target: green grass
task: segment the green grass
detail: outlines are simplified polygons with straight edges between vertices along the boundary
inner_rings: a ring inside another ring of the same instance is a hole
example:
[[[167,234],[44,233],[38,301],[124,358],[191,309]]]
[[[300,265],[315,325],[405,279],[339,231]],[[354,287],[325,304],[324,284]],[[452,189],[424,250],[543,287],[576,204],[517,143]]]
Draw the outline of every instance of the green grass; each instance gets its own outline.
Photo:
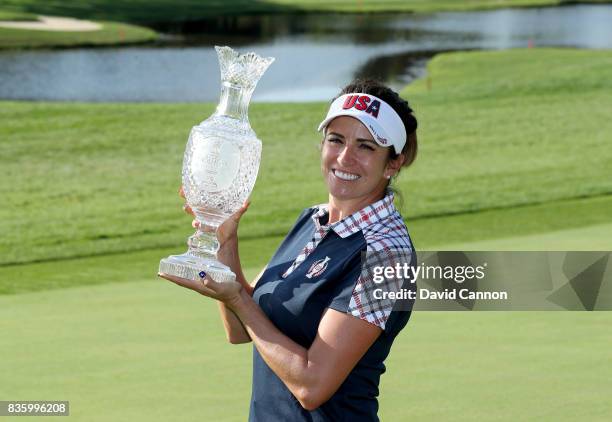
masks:
[[[37,20],[36,14],[27,13],[21,12],[15,12],[3,10],[0,10],[0,21],[32,21]]]
[[[413,240],[418,250],[612,250],[612,225],[610,217],[612,206],[612,196],[554,202],[532,206],[520,207],[443,217],[416,219],[407,223]],[[50,260],[29,264],[0,266],[0,295],[108,283],[126,283],[153,275],[157,270],[160,259],[171,254],[182,253],[186,247],[177,245],[172,247],[60,260]],[[241,240],[240,247],[242,264],[248,278],[253,279],[268,261],[282,240],[282,235]]]
[[[210,113],[214,105],[150,104],[92,104],[0,102],[0,333],[1,396],[6,400],[71,400],[71,418],[80,421],[200,420],[243,421],[248,413],[252,346],[232,346],[226,343],[214,303],[154,276],[160,258],[183,250],[190,227],[177,195],[182,155],[189,127]],[[446,248],[503,250],[612,249],[612,150],[610,146],[612,95],[608,73],[612,52],[563,50],[530,50],[440,55],[431,63],[428,81],[419,82],[404,92],[417,110],[421,125],[419,159],[399,180],[408,227],[418,249]],[[395,342],[381,381],[380,414],[381,420],[537,421],[607,420],[612,410],[608,392],[612,390],[612,343],[606,333],[612,321],[610,312],[417,312]],[[241,254],[248,278],[256,275],[302,207],[325,200],[325,189],[319,177],[316,125],[325,111],[325,103],[306,104],[254,104],[249,117],[264,143],[264,156],[251,207],[241,226]]]
[[[182,22],[225,15],[271,13],[314,12],[416,12],[457,11],[506,7],[519,7],[552,6],[568,2],[561,0],[331,0],[228,0],[224,1],[212,0],[79,0],[68,2],[50,2],[46,0],[0,0],[0,9],[52,15],[69,16],[91,19],[120,21],[144,24],[152,24],[162,22]],[[594,1],[583,1],[588,4]],[[599,0],[601,4],[607,0]]]
[[[359,12],[373,13],[386,12],[404,12],[427,13],[446,11],[461,11],[480,10],[515,7],[530,7],[557,6],[569,3],[606,3],[608,0],[583,1],[579,0],[571,2],[562,0],[381,0],[301,0],[297,1],[289,0],[269,0],[270,3],[287,6],[293,5],[296,9],[304,11],[348,12],[352,13]]]
[[[250,385],[251,345],[233,346],[226,343],[214,303],[162,280],[149,277],[133,283],[97,286],[0,297],[0,328],[2,332],[0,373],[7,374],[0,384],[0,396],[9,400],[70,400],[72,421],[194,421],[199,420],[244,421],[248,412]],[[612,313],[546,312],[417,312],[397,339],[386,363],[388,369],[381,379],[380,416],[382,420],[400,421],[407,420],[513,421],[518,420],[605,420],[612,410],[608,392],[612,389],[611,340],[604,334],[612,322]]]
[[[15,29],[16,28],[0,28],[0,49],[21,48],[94,46],[141,43],[151,41],[157,38],[156,32],[150,29],[139,26],[122,23],[112,22],[97,22],[103,25],[101,29],[93,31],[50,31]]]
[[[423,81],[406,92],[419,117],[421,148],[416,164],[403,173],[397,185],[404,194],[404,215],[409,222],[419,219],[546,203],[551,201],[612,194],[612,150],[609,145],[612,122],[607,118],[612,110],[612,82],[608,76],[612,53],[604,51],[536,50],[451,54],[434,59],[430,68],[431,91]],[[213,112],[213,104],[93,104],[1,102],[0,110],[0,191],[4,203],[0,211],[0,265],[170,247],[182,244],[190,230],[188,218],[182,214],[178,193],[182,156],[189,128]],[[327,109],[324,103],[305,104],[253,104],[250,113],[251,122],[264,144],[263,158],[250,209],[240,229],[243,239],[284,235],[303,207],[327,200],[319,169],[317,124]],[[498,235],[499,227],[476,229],[483,238]],[[602,223],[605,212],[597,209],[592,225]],[[576,219],[567,213],[562,218],[572,221]]]
[[[446,244],[432,247],[435,250],[443,249],[450,250],[497,251],[503,250],[516,251],[522,250],[567,251],[607,251],[612,250],[612,223],[604,223],[598,225],[594,225],[577,228],[570,228],[544,233],[476,241],[470,242],[462,242]]]
[[[153,31],[143,27],[122,25],[116,22],[129,23],[151,27],[161,24],[181,23],[228,15],[270,14],[283,13],[376,13],[383,12],[428,13],[440,11],[460,11],[509,7],[557,6],[566,3],[607,3],[611,0],[579,0],[570,2],[562,0],[380,0],[226,0],[75,0],[67,2],[40,0],[0,0],[0,20],[32,20],[38,15],[66,16],[101,21],[106,21],[105,29],[96,34],[83,32],[75,34],[74,32],[56,33],[27,30],[14,30],[0,29],[0,49],[17,48],[92,46],[112,44],[123,44],[149,41],[157,37]]]

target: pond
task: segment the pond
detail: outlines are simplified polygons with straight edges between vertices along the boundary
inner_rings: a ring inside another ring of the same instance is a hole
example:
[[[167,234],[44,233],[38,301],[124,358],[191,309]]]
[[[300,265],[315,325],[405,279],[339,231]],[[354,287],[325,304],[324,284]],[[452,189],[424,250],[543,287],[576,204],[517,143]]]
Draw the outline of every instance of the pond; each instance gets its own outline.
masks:
[[[225,18],[177,26],[159,25],[167,34],[153,46],[56,50],[8,51],[0,53],[0,98],[30,100],[182,102],[217,101],[219,93],[219,71],[213,45],[230,45],[241,51],[254,51],[262,55],[277,57],[276,61],[264,76],[255,92],[254,101],[306,101],[327,100],[337,93],[340,87],[355,77],[367,76],[381,79],[398,89],[424,74],[427,59],[442,51],[554,46],[588,48],[612,48],[612,5],[573,5],[573,6],[416,15],[412,14],[385,14],[363,15],[327,14]]]

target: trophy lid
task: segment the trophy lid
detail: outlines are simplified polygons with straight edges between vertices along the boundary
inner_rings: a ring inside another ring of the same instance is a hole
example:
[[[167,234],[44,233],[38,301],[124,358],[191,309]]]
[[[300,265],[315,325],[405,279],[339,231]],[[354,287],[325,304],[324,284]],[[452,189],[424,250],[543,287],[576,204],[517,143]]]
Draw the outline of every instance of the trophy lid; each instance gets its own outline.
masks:
[[[253,90],[263,74],[275,59],[274,57],[262,57],[253,52],[241,54],[227,46],[215,46],[218,56],[221,74],[221,81],[229,83],[249,90]]]

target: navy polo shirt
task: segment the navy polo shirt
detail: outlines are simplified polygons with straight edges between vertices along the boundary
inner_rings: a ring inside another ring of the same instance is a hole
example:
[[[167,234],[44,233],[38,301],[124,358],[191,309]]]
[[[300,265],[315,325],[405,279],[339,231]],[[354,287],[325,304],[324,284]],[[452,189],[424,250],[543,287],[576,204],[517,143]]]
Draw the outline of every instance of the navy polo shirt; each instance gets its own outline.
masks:
[[[319,323],[327,307],[367,321],[380,327],[383,331],[329,400],[313,411],[305,410],[280,379],[263,360],[257,349],[253,347],[253,381],[249,420],[254,422],[301,421],[377,421],[379,379],[385,368],[384,361],[397,334],[407,323],[411,313],[413,300],[400,310],[371,298],[372,276],[370,259],[364,259],[363,252],[391,258],[375,261],[392,266],[400,260],[416,266],[416,256],[405,224],[393,205],[393,193],[388,193],[383,199],[336,223],[327,224],[328,215],[327,204],[305,209],[276,252],[255,287],[253,297],[263,311],[278,329],[301,346],[309,348],[316,336]],[[403,278],[401,286],[414,289],[414,284]]]

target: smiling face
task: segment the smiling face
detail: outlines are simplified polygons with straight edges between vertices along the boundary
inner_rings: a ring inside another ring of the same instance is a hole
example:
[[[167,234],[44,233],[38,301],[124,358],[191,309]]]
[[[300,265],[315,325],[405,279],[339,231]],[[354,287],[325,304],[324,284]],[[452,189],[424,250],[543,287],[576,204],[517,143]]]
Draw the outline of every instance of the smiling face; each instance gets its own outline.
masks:
[[[382,198],[388,182],[387,176],[393,176],[398,170],[404,157],[389,161],[389,148],[379,146],[365,126],[357,119],[347,116],[340,116],[331,121],[325,131],[325,136],[322,146],[321,169],[327,185],[330,197],[330,206],[337,206],[343,209],[342,215],[348,215]]]

